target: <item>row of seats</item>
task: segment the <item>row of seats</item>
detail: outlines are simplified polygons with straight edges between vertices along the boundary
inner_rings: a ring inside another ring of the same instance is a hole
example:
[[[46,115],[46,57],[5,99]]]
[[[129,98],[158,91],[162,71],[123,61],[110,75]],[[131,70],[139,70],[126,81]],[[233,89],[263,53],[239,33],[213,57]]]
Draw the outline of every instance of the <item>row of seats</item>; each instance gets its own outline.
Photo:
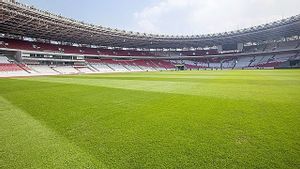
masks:
[[[123,60],[103,59],[87,59],[86,61],[91,64],[91,66],[96,68],[97,69],[105,70],[107,72],[108,70],[113,71],[125,72],[128,71],[149,71],[164,70],[175,69],[175,66],[171,64],[171,63],[167,61],[155,60]]]
[[[243,57],[238,59],[235,68],[260,67],[276,67],[280,65],[280,64],[289,60],[297,54],[280,54],[278,55],[271,55],[261,56],[247,57]]]
[[[10,60],[7,56],[3,55],[0,55],[0,77],[20,76],[28,75],[26,74],[31,71],[29,67],[28,67],[24,64],[17,64],[17,62],[13,60]]]
[[[293,54],[288,54],[268,55],[248,56],[236,58],[234,57],[230,58],[212,58],[188,60],[172,60],[171,62],[175,65],[184,65],[188,69],[197,69],[210,68],[214,68],[221,69],[219,68],[228,69],[235,69],[233,68],[240,69],[245,68],[266,67],[276,67],[280,65],[280,64],[289,60],[296,60],[298,56],[298,55],[291,53]]]
[[[9,39],[5,39],[1,38],[0,41],[1,47],[15,49],[34,51],[42,51],[46,52],[63,53],[81,54],[92,55],[97,55],[120,56],[195,56],[210,55],[214,55],[219,54],[218,49],[200,50],[189,51],[167,52],[153,52],[130,50],[105,49],[101,48],[80,47],[65,45],[52,44],[46,43],[34,42],[18,40]]]
[[[53,69],[49,66],[45,65],[28,65],[34,72],[34,73],[39,74],[50,75],[54,75],[59,73]]]
[[[72,66],[56,66],[52,68],[57,72],[60,72],[62,74],[76,74],[80,72],[77,70]]]
[[[95,55],[99,55],[120,56],[155,56],[155,53],[142,51],[126,50],[120,50],[104,49],[96,48],[84,47],[80,47],[64,45],[53,44],[34,42],[24,41],[20,40],[6,39],[0,39],[1,45],[2,43],[1,47],[13,49],[27,50],[30,51],[40,51],[58,53],[65,53],[78,54]]]
[[[261,52],[268,51],[281,50],[285,50],[296,49],[300,47],[300,40],[292,40],[294,41],[282,42],[277,42],[265,44],[253,45],[249,46],[245,46],[244,48],[244,52]]]
[[[17,64],[7,63],[0,63],[0,72],[8,72],[19,71],[23,71],[23,69],[19,66]]]

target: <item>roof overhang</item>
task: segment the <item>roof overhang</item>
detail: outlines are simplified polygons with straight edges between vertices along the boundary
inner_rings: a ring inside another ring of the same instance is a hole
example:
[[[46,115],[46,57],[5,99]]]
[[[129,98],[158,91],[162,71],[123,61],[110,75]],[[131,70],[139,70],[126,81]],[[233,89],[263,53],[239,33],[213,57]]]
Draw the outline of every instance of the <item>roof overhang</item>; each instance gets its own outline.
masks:
[[[41,39],[83,44],[111,47],[132,48],[162,49],[163,48],[194,48],[236,43],[259,42],[271,40],[277,40],[285,37],[300,36],[300,15],[295,16],[270,23],[249,28],[228,32],[212,34],[184,36],[162,35],[156,35],[115,29],[98,26],[81,22],[44,11],[10,0],[0,0],[0,33],[5,34],[22,36]]]

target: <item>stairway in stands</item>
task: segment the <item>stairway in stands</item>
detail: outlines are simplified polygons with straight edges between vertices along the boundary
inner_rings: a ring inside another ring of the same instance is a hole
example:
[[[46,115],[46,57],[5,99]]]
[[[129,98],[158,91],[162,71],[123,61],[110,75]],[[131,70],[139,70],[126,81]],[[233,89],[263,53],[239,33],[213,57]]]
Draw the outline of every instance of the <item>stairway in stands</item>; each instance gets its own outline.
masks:
[[[59,74],[63,74],[64,73],[60,72],[52,67],[50,67],[51,69]]]

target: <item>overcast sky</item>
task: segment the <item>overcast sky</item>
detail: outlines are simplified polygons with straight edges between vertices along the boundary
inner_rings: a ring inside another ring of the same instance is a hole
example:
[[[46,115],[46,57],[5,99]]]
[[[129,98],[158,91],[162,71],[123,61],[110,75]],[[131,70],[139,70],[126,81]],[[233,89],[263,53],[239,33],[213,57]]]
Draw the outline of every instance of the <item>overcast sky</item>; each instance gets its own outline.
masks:
[[[35,6],[51,12],[82,21],[99,25],[128,30],[151,33],[182,35],[193,34],[201,34],[221,32],[239,29],[269,22],[299,14],[300,14],[300,0],[83,0],[19,0],[20,2]]]

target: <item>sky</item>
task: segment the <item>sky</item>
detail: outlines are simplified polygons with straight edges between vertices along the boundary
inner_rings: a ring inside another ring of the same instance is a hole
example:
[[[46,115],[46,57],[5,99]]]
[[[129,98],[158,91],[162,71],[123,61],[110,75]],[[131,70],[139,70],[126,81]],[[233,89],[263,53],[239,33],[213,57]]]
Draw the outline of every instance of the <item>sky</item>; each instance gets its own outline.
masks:
[[[159,34],[180,35],[193,35],[224,32],[230,31],[262,24],[300,14],[300,0],[83,0],[19,0],[19,2],[34,6],[47,11],[67,17],[93,24],[130,31],[134,31]]]

